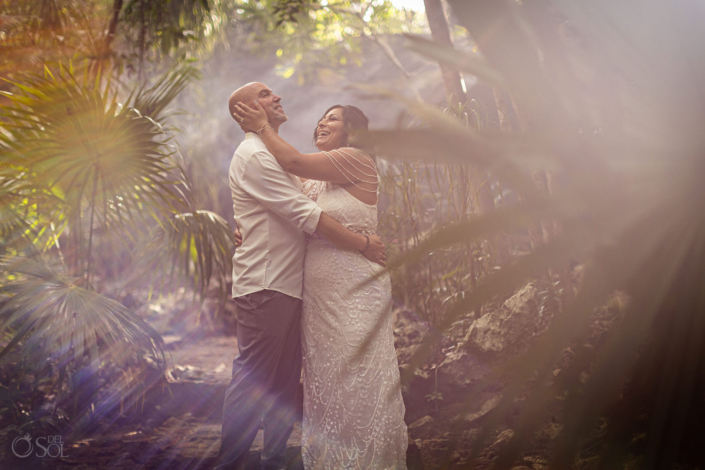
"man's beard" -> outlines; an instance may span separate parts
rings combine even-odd
[[[273,113],[272,115],[272,119],[278,122],[283,123],[288,121],[288,116],[282,112],[280,113]]]

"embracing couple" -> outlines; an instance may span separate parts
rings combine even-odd
[[[303,390],[302,456],[305,469],[406,469],[407,435],[392,328],[390,276],[385,272],[368,282],[385,264],[385,249],[376,232],[379,177],[374,159],[355,140],[356,133],[367,129],[368,118],[355,106],[335,105],[325,112],[313,132],[317,153],[301,154],[278,135],[279,126],[288,120],[277,95],[263,83],[250,83],[233,92],[229,102],[230,113],[246,133],[232,160],[229,175],[235,218],[243,239],[233,258],[233,295],[237,308],[237,334],[239,354],[234,360],[232,378],[225,395],[221,441],[217,470],[242,469],[261,423],[264,427],[264,444],[261,460],[263,470],[287,468],[286,443],[295,422],[296,396],[303,362]]]

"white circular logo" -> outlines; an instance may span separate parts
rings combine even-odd
[[[31,438],[30,434],[26,433],[24,437],[18,437],[13,440],[12,446],[12,450],[15,455],[20,458],[24,458],[28,457],[31,453],[33,449]],[[21,452],[26,445],[27,449],[25,453]],[[21,444],[17,445],[22,441],[26,441],[26,444]]]

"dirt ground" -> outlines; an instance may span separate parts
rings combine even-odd
[[[47,458],[34,462],[23,462],[15,468],[80,469],[153,469],[176,470],[212,468],[220,445],[220,423],[224,393],[231,376],[232,362],[237,353],[237,341],[234,335],[196,334],[195,330],[175,329],[165,313],[178,306],[178,302],[161,309],[152,309],[150,323],[157,325],[167,344],[168,387],[156,387],[145,397],[144,415],[102,424],[104,428],[93,437],[64,441],[64,458]],[[407,461],[410,470],[461,469],[469,460],[472,447],[481,429],[483,416],[495,406],[502,391],[492,390],[481,393],[470,411],[460,411],[468,387],[464,380],[486,372],[482,362],[453,352],[459,338],[450,337],[436,359],[431,359],[403,391],[410,439]],[[426,333],[426,326],[411,314],[398,311],[395,315],[395,343],[400,364],[403,368]],[[515,470],[540,469],[548,468],[544,457],[547,443],[559,430],[550,428],[532,450],[523,456]],[[513,435],[511,428],[500,426],[488,439],[488,444],[480,454],[479,469],[489,468],[502,445]],[[300,453],[301,423],[297,424],[288,443],[289,469],[302,469]],[[251,448],[248,470],[257,470],[262,444],[261,430]],[[194,325],[194,320],[184,315],[172,316],[184,325]],[[463,335],[467,327],[461,325],[459,336]],[[448,362],[455,356],[462,359]],[[303,395],[299,389],[299,402]]]
[[[61,470],[116,469],[174,470],[209,469],[213,467],[220,442],[220,408],[225,387],[230,379],[232,363],[237,350],[237,339],[231,336],[203,337],[195,342],[175,341],[170,343],[169,381],[172,388],[171,400],[195,403],[197,398],[209,395],[209,399],[196,412],[175,413],[164,420],[152,417],[145,422],[114,424],[95,437],[64,443],[64,459],[44,458],[39,467],[25,466],[19,468],[43,468]],[[409,426],[410,442],[407,460],[411,470],[422,468],[427,470],[460,468],[467,462],[472,444],[480,428],[466,429],[455,435],[451,433],[456,411],[453,405],[443,405],[437,412],[428,404],[421,409],[408,410],[407,419]],[[301,423],[297,423],[288,443],[289,462],[291,470],[303,468],[300,458]],[[497,450],[511,435],[511,430],[506,430],[493,437],[481,460],[480,468],[488,468]],[[247,470],[257,470],[262,444],[262,430],[252,446]],[[523,469],[547,469],[545,460],[539,455],[529,456],[523,461]],[[447,450],[457,440],[454,451]],[[423,414],[420,418],[408,419]]]
[[[211,393],[212,413],[200,409],[195,413],[174,414],[162,422],[152,416],[143,422],[115,423],[98,435],[73,442],[64,441],[64,458],[45,458],[40,462],[24,462],[16,468],[42,468],[60,470],[119,469],[174,470],[209,469],[213,467],[220,444],[220,408],[225,386],[229,382],[233,360],[237,351],[237,339],[232,336],[211,336],[188,342],[174,338],[166,337],[169,347],[169,381],[172,388],[172,400],[194,401],[193,396],[201,397]],[[428,439],[428,433],[435,434],[439,427],[431,423],[426,423],[411,432],[410,460],[411,468],[420,468],[422,459],[426,469],[436,468],[433,463],[439,453],[444,451],[446,439],[439,438]],[[303,469],[300,456],[301,423],[298,422],[288,442],[289,466],[292,470]],[[257,469],[263,442],[261,429],[251,448],[248,470]]]

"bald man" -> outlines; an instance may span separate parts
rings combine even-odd
[[[232,293],[237,309],[237,332],[239,353],[233,362],[232,378],[225,395],[220,450],[216,470],[243,469],[260,424],[264,423],[264,443],[261,460],[263,470],[286,469],[286,443],[291,433],[295,419],[295,399],[300,378],[302,361],[300,331],[304,255],[306,246],[304,233],[318,233],[341,248],[358,250],[371,260],[383,264],[384,245],[378,236],[366,237],[348,230],[321,210],[312,200],[303,195],[301,181],[283,170],[257,133],[248,132],[232,158],[229,174],[235,219],[242,234],[243,242],[233,257],[233,284]],[[233,92],[229,101],[230,113],[233,117],[235,103],[242,102],[253,108],[255,99],[267,113],[269,124],[276,132],[288,119],[280,103],[281,99],[263,83],[250,83]]]

